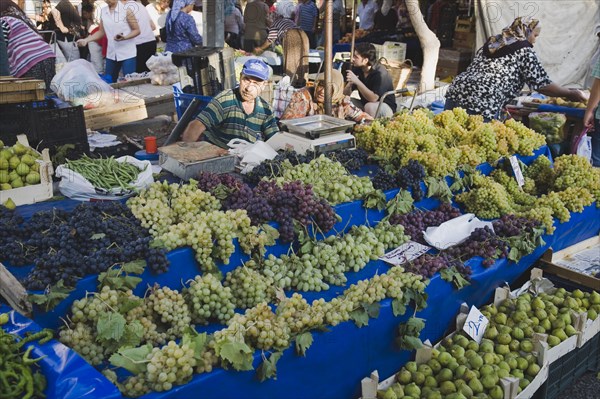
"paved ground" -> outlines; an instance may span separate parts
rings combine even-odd
[[[598,373],[590,372],[585,374],[570,387],[559,394],[556,398],[559,399],[600,399],[600,379],[598,379]]]

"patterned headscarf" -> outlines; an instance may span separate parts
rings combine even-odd
[[[528,17],[517,17],[512,23],[511,25],[503,29],[502,33],[498,35],[490,37],[488,41],[488,49],[491,55],[492,54],[504,47],[519,41],[523,41],[527,40],[532,31],[540,26],[539,20]]]
[[[169,20],[173,23],[174,23],[178,16],[182,8],[195,3],[195,0],[174,0],[173,6],[170,12],[170,16]]]
[[[344,86],[344,79],[342,73],[336,69],[332,69],[331,72],[332,96],[332,105],[336,105],[342,102],[345,96],[343,92]],[[320,73],[317,77],[315,83],[317,85],[324,85],[324,73]],[[320,103],[317,103],[318,113],[323,113],[324,104]]]

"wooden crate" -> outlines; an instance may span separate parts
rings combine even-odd
[[[453,38],[453,47],[457,49],[467,49],[472,50],[475,44],[476,34],[475,32],[463,32],[455,31]]]
[[[36,79],[7,77],[0,77],[0,104],[23,103],[21,102],[40,101],[45,99],[45,81]]]

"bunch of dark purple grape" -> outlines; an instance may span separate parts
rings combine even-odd
[[[402,167],[394,174],[389,173],[383,169],[379,170],[372,179],[372,181],[374,188],[386,191],[398,188],[406,189],[410,189],[412,197],[416,201],[420,201],[423,197],[423,191],[420,184],[425,177],[425,169],[417,160],[410,160],[406,166]]]
[[[461,215],[460,210],[448,203],[444,203],[434,210],[426,210],[428,211],[417,210],[403,215],[397,214],[391,216],[389,220],[391,224],[402,224],[404,227],[405,233],[410,236],[412,240],[423,244],[427,244],[423,237],[423,231],[429,227],[437,226],[449,220],[457,217]]]
[[[471,234],[468,239],[460,244],[450,247],[443,252],[457,259],[466,260],[476,256],[484,258],[482,264],[485,268],[493,265],[496,259],[508,257],[509,247],[507,243],[494,233],[492,229],[487,226],[475,229]]]
[[[532,233],[535,228],[540,228],[541,224],[539,221],[523,217],[519,217],[513,214],[505,214],[499,219],[497,219],[492,222],[495,234],[501,237],[511,237],[521,235],[523,232]]]
[[[271,160],[265,160],[255,167],[248,173],[243,176],[244,181],[250,184],[256,184],[265,177],[268,178],[272,178],[280,176],[281,170],[281,165],[284,161],[288,160],[292,165],[296,165],[309,162],[314,158],[314,154],[308,153],[305,155],[299,154],[293,150],[289,150],[278,153],[276,157]]]
[[[314,193],[311,186],[299,181],[288,182],[279,187],[274,181],[264,180],[259,182],[257,186],[252,189],[236,177],[229,175],[218,175],[204,171],[198,177],[198,185],[201,190],[210,192],[222,201],[223,209],[245,209],[253,224],[257,225],[273,221],[277,222],[281,242],[292,242],[296,236],[294,225],[296,223],[306,227],[312,224],[322,232],[326,232],[332,229],[337,220],[334,209],[323,199],[317,197]],[[233,200],[228,197],[221,197],[222,193],[233,196]]]
[[[470,280],[470,276],[472,272],[471,268],[465,265],[460,261],[452,257],[445,253],[433,254],[427,253],[403,265],[404,269],[409,272],[429,278],[444,269],[454,267],[465,279]]]
[[[349,171],[355,171],[359,169],[368,163],[369,155],[367,151],[361,148],[355,149],[346,149],[324,153],[326,157],[331,159],[340,163]]]
[[[71,212],[55,209],[36,213],[29,219],[24,221],[5,212],[0,212],[0,216],[10,224],[13,233],[11,237],[2,236],[0,243],[0,255],[13,266],[35,265],[23,282],[27,289],[41,290],[62,280],[65,286],[74,286],[81,277],[105,271],[114,264],[144,259],[152,272],[158,273],[166,271],[169,265],[165,251],[151,247],[152,239],[147,229],[143,228],[124,203],[115,201],[107,202],[82,203]]]

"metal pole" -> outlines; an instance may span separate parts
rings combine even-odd
[[[324,105],[325,115],[332,115],[332,84],[331,80],[332,62],[333,32],[333,0],[326,0],[325,21],[324,27],[325,31],[325,39],[324,64],[325,68],[324,75],[325,92],[324,101],[325,99]]]
[[[354,55],[355,39],[356,23],[357,3],[360,0],[353,0],[352,13],[352,29],[351,50],[351,60],[353,56]]]
[[[224,47],[224,1],[203,0],[202,18],[203,18],[203,32],[199,32],[203,37],[203,47]]]

